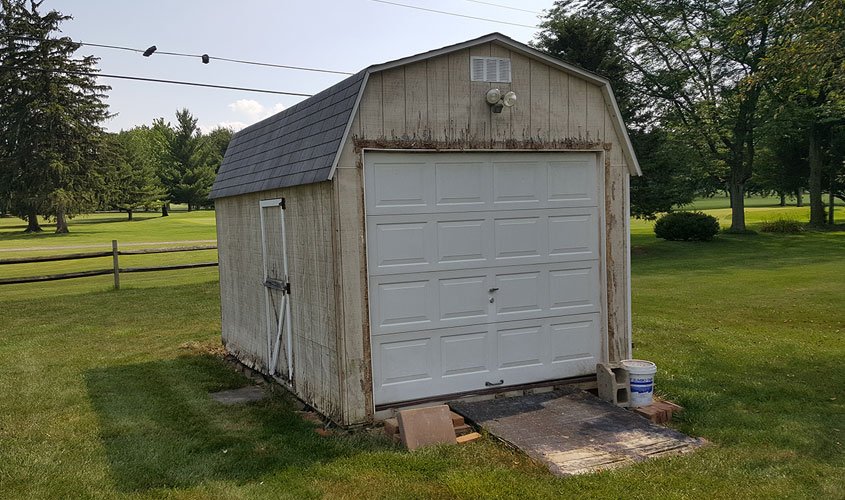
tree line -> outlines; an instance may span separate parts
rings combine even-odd
[[[28,221],[27,232],[40,232],[39,216],[55,221],[57,233],[68,232],[68,218],[94,210],[113,209],[126,211],[130,220],[134,211],[156,209],[166,216],[169,203],[187,204],[189,210],[210,205],[208,195],[232,133],[228,128],[217,128],[203,135],[196,120],[187,109],[177,111],[174,125],[160,118],[148,126],[141,126],[117,133],[107,133],[101,124],[112,116],[105,101],[110,87],[96,83],[97,59],[91,56],[75,57],[80,45],[67,37],[58,36],[60,24],[71,18],[56,11],[40,12],[41,1],[0,0],[0,139],[0,212],[16,215]]]
[[[562,0],[547,12],[533,43],[538,49],[607,77],[613,85],[645,176],[632,180],[632,212],[646,218],[722,190],[729,192],[732,210],[732,231],[745,232],[744,201],[748,193],[787,195],[810,191],[810,224],[819,226],[833,222],[832,210],[825,211],[825,201],[832,209],[834,198],[845,199],[845,0],[828,0]]]
[[[646,219],[689,203],[696,197],[728,192],[732,209],[731,231],[745,232],[744,199],[749,193],[787,195],[809,192],[810,223],[818,226],[833,222],[833,199],[845,197],[845,0],[559,0],[546,12],[532,45],[545,52],[610,79],[645,175],[631,183],[632,214]],[[57,232],[67,232],[67,218],[92,210],[108,208],[127,211],[162,208],[164,216],[169,203],[185,203],[191,209],[208,205],[208,193],[232,132],[221,128],[202,135],[188,110],[178,110],[174,125],[159,119],[149,125],[110,135],[101,126],[110,115],[105,100],[109,87],[96,83],[97,58],[74,56],[80,44],[60,35],[59,24],[70,18],[55,11],[40,13],[41,0],[0,0],[0,210],[29,220],[28,231],[39,231],[38,216],[56,220]]]

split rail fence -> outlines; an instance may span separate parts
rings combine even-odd
[[[112,256],[112,268],[83,271],[37,276],[4,278],[0,278],[0,285],[42,282],[112,274],[114,278],[114,289],[120,289],[120,275],[127,273],[149,272],[188,269],[217,266],[219,262],[205,262],[178,264],[144,267],[130,267],[120,268],[119,263],[119,255],[136,255],[199,251],[216,249],[217,245],[162,248],[152,248],[129,250],[119,250],[117,239],[112,241],[112,251],[106,251],[56,255],[0,259],[0,266],[7,265],[87,259]]]

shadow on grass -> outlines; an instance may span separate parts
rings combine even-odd
[[[243,405],[225,406],[211,400],[207,393],[242,386],[247,381],[226,366],[219,359],[209,355],[191,355],[175,359],[96,369],[86,372],[85,379],[89,396],[100,423],[100,432],[116,488],[125,492],[174,487],[191,487],[210,480],[242,483],[270,473],[286,469],[303,470],[314,464],[360,452],[374,447],[388,448],[386,441],[339,437],[323,438],[314,432],[314,427],[292,411],[292,404],[281,397],[273,396],[261,402]],[[354,439],[365,440],[351,446]]]
[[[76,220],[72,222],[72,225],[97,224],[104,223],[134,222],[139,222],[148,220],[161,218],[161,215],[146,215],[142,216],[135,213],[131,221],[129,220],[127,215],[119,216],[108,218],[95,218],[80,220]]]
[[[65,238],[72,237],[78,235],[74,231],[74,226],[80,226],[98,224],[118,223],[122,222],[129,223],[140,222],[161,218],[155,215],[143,216],[134,215],[132,222],[125,216],[121,217],[103,218],[81,219],[71,220],[69,223],[69,233],[59,234],[55,234],[55,223],[42,223],[40,227],[44,230],[39,233],[26,233],[27,224],[25,222],[20,224],[4,226],[0,232],[0,241],[5,240],[15,240],[30,239],[34,240],[58,237]]]

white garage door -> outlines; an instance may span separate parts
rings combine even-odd
[[[601,356],[601,309],[600,220],[596,155],[583,153],[368,153],[364,153],[371,338],[375,404],[591,374]]]

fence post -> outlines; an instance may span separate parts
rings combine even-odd
[[[113,271],[114,277],[114,287],[116,290],[120,288],[119,265],[119,259],[118,244],[117,240],[112,240]]]

